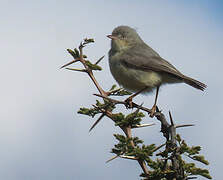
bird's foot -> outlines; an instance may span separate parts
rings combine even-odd
[[[127,109],[129,108],[133,108],[132,96],[131,98],[131,96],[125,100],[125,105]]]
[[[155,114],[156,110],[156,105],[154,105],[151,110],[150,117],[153,118]]]

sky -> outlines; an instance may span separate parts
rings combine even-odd
[[[100,63],[104,71],[94,73],[97,79],[106,91],[116,82],[109,71],[107,54],[110,47],[110,40],[105,36],[111,33],[114,28],[120,25],[126,25],[136,28],[142,39],[167,60],[177,67],[184,74],[206,83],[208,87],[206,91],[202,92],[192,88],[186,84],[168,85],[162,87],[159,95],[158,106],[167,116],[169,109],[176,124],[195,124],[195,127],[181,129],[177,130],[189,145],[202,145],[202,152],[211,164],[207,168],[214,179],[221,179],[222,173],[222,150],[223,146],[221,133],[223,124],[223,96],[221,92],[223,85],[221,78],[223,74],[222,70],[223,14],[223,3],[219,0],[198,0],[166,1],[162,0],[140,1],[121,0],[106,1],[98,0],[92,1],[88,0],[58,1],[47,0],[31,1],[1,0],[0,15],[0,63],[1,67],[0,76],[1,87],[0,94],[0,179],[9,180],[25,180],[102,179],[113,180],[126,179],[133,180],[138,179],[141,172],[139,165],[133,161],[118,159],[106,164],[106,160],[112,157],[110,150],[116,142],[112,134],[123,133],[108,119],[104,118],[91,133],[87,132],[95,120],[76,113],[80,107],[89,107],[98,99],[91,94],[98,92],[86,74],[59,69],[60,66],[72,60],[71,56],[66,52],[67,48],[74,48],[78,46],[81,40],[87,37],[95,39],[95,43],[90,45],[83,50],[93,62],[105,54],[105,59]],[[160,132],[160,123],[155,119],[151,119],[147,116],[144,122],[155,123],[155,126],[133,131],[133,135],[138,136],[149,144],[154,143],[161,144],[164,140]],[[154,94],[138,96],[135,101],[140,104],[143,102],[145,106],[151,107],[154,100]],[[203,167],[198,162],[197,166]],[[201,177],[197,179],[205,179]]]

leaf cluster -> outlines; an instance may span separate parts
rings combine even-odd
[[[130,126],[131,127],[135,127],[136,125],[140,125],[140,121],[141,122],[143,117],[145,117],[145,115],[141,112],[138,111],[140,110],[136,110],[136,111],[127,115],[125,115],[122,113],[121,112],[116,114],[113,114],[112,117],[115,122],[115,125],[118,126],[122,127],[126,127]]]
[[[120,96],[131,95],[132,93],[122,88],[116,88],[118,87],[114,84],[111,88],[109,92],[111,93],[108,95],[115,96]]]
[[[150,171],[148,179],[152,180],[153,179],[160,179],[164,178],[167,179],[171,179],[173,175],[177,173],[173,169],[173,165],[167,161],[172,160],[173,157],[176,157],[180,165],[180,169],[184,172],[184,177],[180,177],[183,178],[188,178],[194,175],[200,175],[209,179],[212,179],[207,169],[198,168],[194,163],[186,162],[186,160],[184,160],[182,155],[184,155],[192,159],[193,160],[198,161],[206,165],[208,165],[209,164],[207,160],[205,160],[204,156],[203,156],[199,154],[202,147],[198,146],[191,146],[193,147],[188,146],[184,140],[183,141],[178,133],[176,136],[177,144],[178,142],[177,146],[172,146],[170,141],[166,141],[166,147],[163,151],[156,154],[156,156],[159,156],[164,160],[158,159],[155,161],[152,160],[148,161],[147,159],[148,166],[152,168],[153,170],[154,171]],[[146,174],[142,174],[143,177]]]
[[[209,162],[205,159],[203,155],[200,155],[201,147],[199,146],[191,146],[193,147],[188,146],[184,140],[182,140],[179,134],[177,134],[176,139],[178,143],[179,147],[177,151],[182,155],[182,154],[188,157],[193,160],[200,162],[206,165],[209,165]],[[210,175],[208,170],[206,169],[197,168],[195,164],[193,163],[188,163],[184,160],[181,158],[180,157],[180,162],[182,166],[185,171],[187,176],[196,175],[200,175],[209,179],[213,179],[212,178]]]
[[[136,159],[143,160],[149,158],[149,156],[152,156],[154,151],[156,148],[155,144],[152,144],[147,146],[143,144],[143,140],[141,140],[137,137],[135,137],[129,138],[119,134],[114,134],[114,137],[119,141],[118,143],[114,145],[114,147],[111,152],[119,156],[120,155],[130,156],[135,158]],[[132,143],[134,143],[134,146],[132,146]]]
[[[73,49],[75,50],[67,49],[67,50],[70,55],[73,56],[74,59],[80,58],[80,54],[77,48]],[[85,55],[82,57],[86,58],[88,56]]]
[[[81,53],[80,54],[81,49],[87,45],[87,44],[95,42],[93,41],[95,40],[91,38],[89,39],[90,38],[85,38],[83,42],[80,43],[79,50],[76,48],[72,49],[74,50],[70,49],[67,49],[68,53],[75,59],[80,59]],[[104,58],[104,56],[102,57],[95,63],[94,64],[92,63],[88,60],[84,60],[85,65],[91,70],[99,70],[99,71],[103,69],[97,64]],[[83,54],[82,53],[82,58],[87,58],[87,56]]]
[[[114,104],[106,100],[105,99],[104,103],[102,103],[99,101],[97,99],[95,105],[93,105],[93,108],[87,108],[83,107],[79,109],[78,113],[81,114],[89,116],[93,118],[95,118],[93,117],[97,114],[103,113],[103,109],[105,112],[105,110],[109,110],[111,111],[115,108]]]
[[[96,64],[92,64],[90,61],[86,60],[85,62],[89,69],[94,70],[102,71],[100,70],[102,70],[101,66],[100,66]]]

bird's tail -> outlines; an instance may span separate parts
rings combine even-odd
[[[205,86],[205,84],[201,82],[186,76],[184,76],[183,79],[184,82],[189,85],[197,89],[204,91],[207,86],[206,84]]]

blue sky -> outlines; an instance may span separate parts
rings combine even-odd
[[[103,55],[106,55],[102,63],[103,71],[95,75],[105,89],[110,88],[115,82],[109,71],[107,53],[110,47],[110,41],[106,37],[117,25],[127,25],[136,28],[141,37],[163,57],[172,63],[183,73],[204,82],[208,85],[207,91],[201,92],[183,84],[163,86],[157,103],[166,115],[170,109],[177,124],[194,123],[195,127],[178,130],[190,145],[201,145],[203,148],[202,152],[210,162],[209,169],[214,179],[221,179],[222,160],[221,151],[223,147],[221,130],[223,114],[222,110],[223,98],[221,91],[223,84],[221,79],[222,73],[223,11],[223,1],[208,0],[188,1],[165,1],[161,0],[141,1],[101,1],[80,0],[68,1],[7,1],[1,1],[0,21],[1,47],[0,60],[1,65],[0,78],[1,85],[0,132],[0,179],[9,180],[35,180],[90,179],[138,179],[141,170],[136,162],[118,159],[108,164],[104,162],[113,155],[109,153],[115,142],[112,134],[121,132],[110,120],[104,119],[89,135],[88,131],[94,120],[76,113],[79,107],[91,105],[95,100],[93,93],[97,92],[93,84],[85,74],[70,72],[58,68],[72,59],[65,49],[76,47],[83,38],[88,37],[94,38],[96,42],[86,48],[85,52],[92,61],[96,60]],[[134,135],[139,136],[148,143],[162,143],[164,140],[159,132],[159,122],[148,117],[144,120],[157,124],[153,127],[134,131]],[[136,101],[150,107],[155,96],[151,95],[137,97]]]

